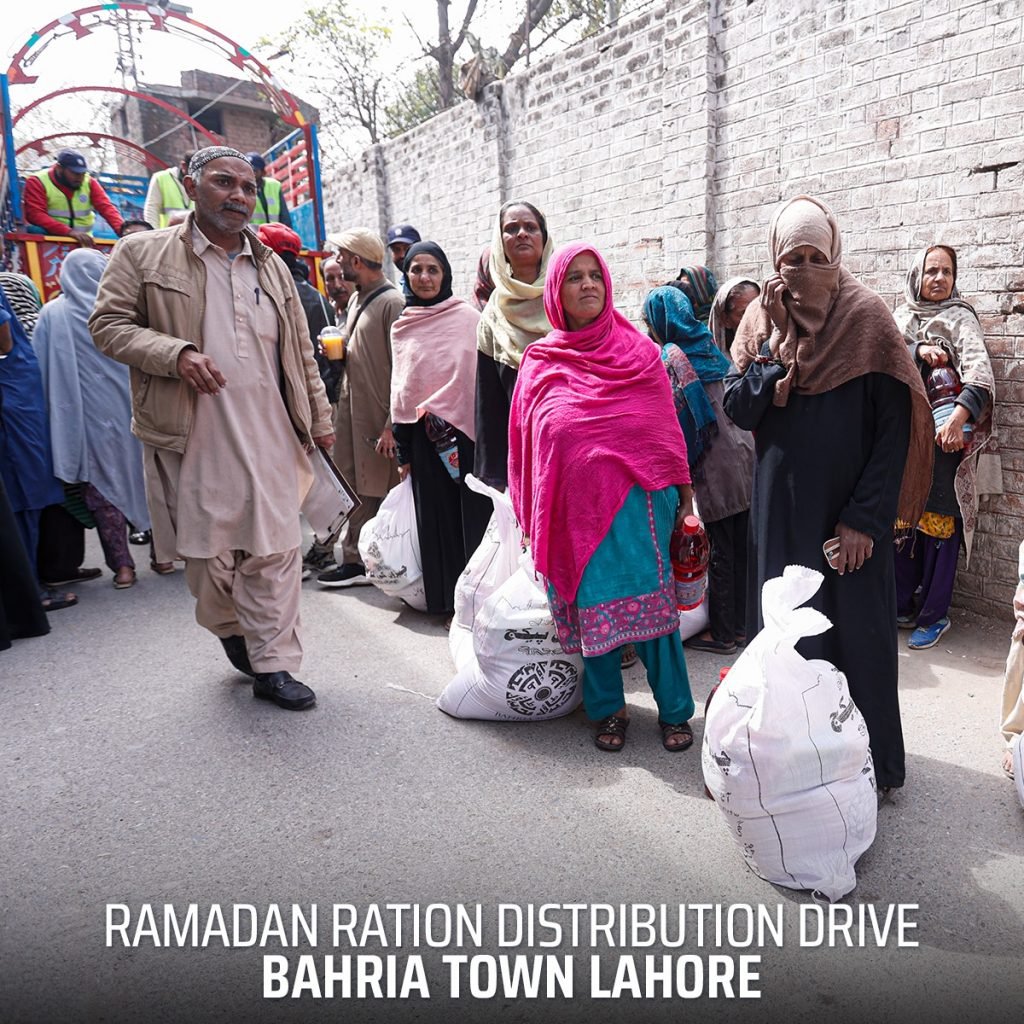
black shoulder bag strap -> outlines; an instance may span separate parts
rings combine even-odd
[[[373,300],[379,295],[393,287],[389,282],[375,289],[358,307],[349,332],[349,338],[353,334],[357,323],[362,313]]]

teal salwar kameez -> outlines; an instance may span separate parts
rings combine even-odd
[[[584,570],[575,600],[566,603],[548,583],[548,597],[562,648],[569,653],[582,652],[584,659],[583,689],[585,709],[589,717],[598,721],[620,710],[625,703],[621,666],[621,647],[632,642],[646,669],[662,721],[677,723],[691,718],[694,708],[681,641],[669,555],[669,544],[679,500],[678,489],[673,487],[650,493],[635,485]]]

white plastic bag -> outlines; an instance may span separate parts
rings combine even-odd
[[[733,666],[710,703],[705,724],[702,762],[706,786],[718,804],[750,869],[765,880],[794,889],[812,889],[834,902],[856,887],[855,863],[875,838],[877,810],[874,774],[866,725],[851,698],[844,675],[825,660],[805,660],[793,649],[800,638],[819,634],[832,627],[830,621],[816,609],[799,607],[816,593],[824,579],[819,571],[788,565],[782,577],[765,582],[761,595],[765,626]]]
[[[454,614],[449,635],[449,647],[457,669],[463,667],[472,655],[472,632],[474,620],[488,598],[516,572],[522,550],[522,533],[518,525],[508,493],[496,490],[469,474],[465,482],[470,489],[491,499],[495,508],[480,544],[469,560],[456,585],[454,600]]]
[[[562,716],[574,710],[582,701],[582,657],[562,652],[542,583],[536,579],[532,558],[524,553],[515,572],[487,598],[474,620],[471,647],[463,648],[460,669],[437,700],[437,707],[456,718],[510,721],[539,721]]]
[[[679,612],[680,628],[680,638],[684,641],[703,632],[709,625],[709,615],[708,596],[706,592],[704,598],[700,604],[695,608]]]
[[[377,514],[364,525],[360,535],[358,549],[369,580],[386,594],[401,599],[421,612],[426,610],[415,508],[411,479],[407,477],[385,496]]]

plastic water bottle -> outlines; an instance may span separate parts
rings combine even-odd
[[[932,409],[934,424],[937,432],[948,421],[956,406],[955,400],[962,390],[962,384],[955,370],[950,366],[934,367],[928,374],[925,381],[926,392]],[[968,423],[964,423],[965,441],[970,433],[972,426]]]
[[[682,527],[673,532],[670,543],[670,551],[675,587],[677,608],[681,611],[692,610],[701,604],[707,589],[707,574],[710,556],[710,545],[705,531],[698,517],[691,515],[684,518]]]
[[[442,418],[429,413],[425,417],[425,429],[428,438],[434,445],[438,455],[452,479],[458,481],[460,468],[456,433],[454,427]]]

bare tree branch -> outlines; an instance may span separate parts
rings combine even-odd
[[[463,44],[477,7],[477,0],[470,0],[458,35],[453,43],[453,47],[452,52],[454,57]]]
[[[554,28],[545,35],[538,43],[534,44],[533,48],[539,50],[560,32],[574,22],[579,20],[580,15],[570,15],[564,19]]]
[[[501,60],[506,70],[510,69],[516,62],[520,56],[530,33],[540,22],[546,16],[552,5],[553,0],[536,0],[536,2],[528,2],[527,13],[520,24],[510,37],[506,49],[502,55]]]
[[[419,35],[407,15],[403,13],[403,20],[416,39],[423,53],[431,57],[435,57],[435,49],[424,42]]]

